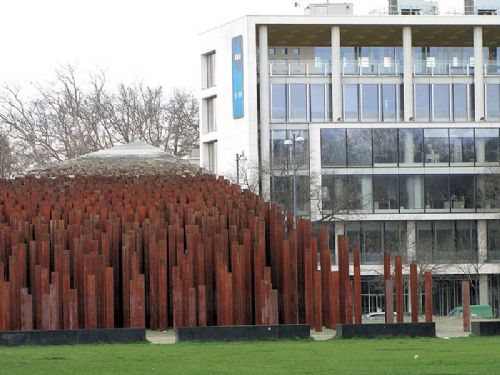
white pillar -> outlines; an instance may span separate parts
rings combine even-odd
[[[481,274],[479,277],[479,304],[482,305],[489,305],[489,294],[488,275],[486,274]]]
[[[487,253],[487,221],[485,220],[478,220],[477,223],[477,235],[478,257],[478,261],[480,264],[486,262],[488,254]]]
[[[478,121],[485,116],[484,107],[485,109],[484,100],[484,81],[483,50],[483,42],[482,27],[478,26],[475,26],[473,32],[474,54],[474,75],[475,114],[475,121]]]
[[[331,29],[331,37],[332,71],[332,118],[333,122],[337,122],[339,118],[342,118],[342,98],[341,75],[340,45],[340,26],[333,26]]]
[[[311,221],[321,220],[322,216],[322,186],[321,163],[321,151],[320,128],[316,127],[309,127],[309,141],[310,163],[310,177],[311,217]]]
[[[372,183],[372,177],[370,176],[362,176],[361,188],[362,192],[362,210],[365,211],[372,212],[373,206],[373,195],[372,190],[373,192]]]
[[[259,47],[260,97],[260,162],[262,170],[268,170],[270,166],[270,131],[269,122],[270,102],[269,91],[270,93],[269,76],[268,43],[268,37],[267,26],[261,25],[259,28]],[[262,192],[261,193],[264,199],[269,200],[270,196],[270,177],[261,173]]]
[[[415,160],[414,159],[414,153],[415,149],[414,140],[414,135],[412,131],[408,131],[404,133],[404,163],[407,164],[414,164]]]
[[[404,121],[410,121],[410,117],[414,117],[413,110],[413,72],[412,39],[412,31],[410,26],[404,26],[402,30],[403,36],[403,65],[404,63],[403,72],[404,94]]]
[[[407,262],[410,263],[414,260],[416,260],[416,221],[407,221],[407,227],[406,231],[407,241]]]
[[[344,235],[345,233],[345,226],[344,222],[335,222],[335,250],[336,248],[335,255],[335,264],[338,265],[338,256],[339,242],[338,240],[340,235]]]

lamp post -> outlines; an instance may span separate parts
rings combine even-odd
[[[245,155],[244,156],[244,151],[242,151],[241,154],[236,153],[236,181],[239,186],[239,168],[240,162],[245,162],[247,159]]]
[[[284,146],[291,146],[291,154],[292,156],[291,161],[291,165],[293,169],[293,183],[292,181],[293,187],[293,219],[295,224],[297,209],[297,204],[296,181],[296,174],[297,170],[296,155],[296,144],[304,142],[304,136],[303,138],[300,134],[293,134],[291,139],[287,138],[284,142]]]

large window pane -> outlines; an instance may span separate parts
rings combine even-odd
[[[449,148],[448,129],[424,129],[425,161],[426,165],[448,165],[449,161]]]
[[[312,122],[325,122],[326,118],[326,96],[325,85],[319,84],[310,84],[310,102],[311,114],[310,114]]]
[[[425,175],[425,192],[426,212],[437,212],[444,211],[449,212],[450,210],[449,183],[449,179],[448,175]]]
[[[374,84],[361,84],[362,96],[362,121],[378,121],[379,119],[378,89],[378,85]]]
[[[406,222],[402,221],[386,221],[384,225],[384,238],[383,245],[384,243],[383,251],[387,253],[398,255],[402,255],[405,263],[407,262],[407,245],[406,226]]]
[[[435,84],[433,87],[433,121],[450,121],[450,101],[449,84]]]
[[[343,93],[344,121],[358,121],[359,117],[358,115],[359,111],[359,106],[358,85],[352,84],[346,84],[343,88]]]
[[[426,84],[415,84],[415,121],[430,121],[430,85]]]
[[[398,143],[397,138],[397,129],[373,129],[373,162],[376,167],[377,165],[384,166],[397,165],[397,147]]]
[[[383,234],[383,222],[364,222],[361,224],[362,232],[361,260],[362,264],[380,264],[382,261],[382,250],[383,246],[382,242]]]
[[[465,220],[460,220],[455,222],[456,254],[457,257],[456,262],[464,262],[468,264],[477,262],[477,254],[478,256],[477,247],[477,224],[475,221]]]
[[[284,143],[287,138],[287,133],[283,129],[279,131],[271,131],[272,145],[272,165],[274,169],[287,169],[289,166],[289,149]]]
[[[371,129],[347,129],[347,156],[348,166],[372,166],[372,148]]]
[[[453,84],[453,121],[468,121],[467,90],[467,84]]]
[[[454,226],[452,221],[434,221],[433,224],[435,231],[435,246],[433,250],[435,262],[452,263],[456,262],[456,252],[454,230]]]
[[[499,159],[499,133],[498,129],[475,129],[475,143],[476,161],[476,165],[482,166],[489,165],[498,165]]]
[[[393,122],[397,120],[397,101],[396,84],[382,84],[382,120],[384,121]]]
[[[450,161],[452,165],[473,165],[474,161],[474,142],[473,129],[449,129],[450,139]]]
[[[475,206],[474,201],[474,175],[450,175],[450,183],[451,205],[451,209],[455,212],[459,212],[474,211]]]
[[[489,174],[485,175],[476,175],[476,206],[478,211],[495,212],[500,211],[500,176],[497,174]]]
[[[433,230],[431,221],[417,221],[417,243],[416,250],[417,262],[423,264],[433,264],[433,253],[434,241]]]
[[[276,122],[285,122],[287,118],[287,107],[286,102],[287,104],[286,85],[284,84],[272,84],[271,87],[271,121]]]
[[[488,258],[489,261],[500,261],[500,220],[488,220],[487,226]]]
[[[349,210],[352,212],[362,212],[369,213],[373,211],[373,203],[372,180],[372,176],[364,175],[348,175],[348,182],[347,191],[349,203]]]
[[[423,212],[424,208],[424,177],[421,175],[399,175],[399,187],[400,211],[413,212]]]
[[[348,204],[347,175],[322,175],[322,206],[324,210],[330,210],[334,213],[347,212]]]
[[[374,211],[377,212],[398,212],[399,208],[398,195],[398,175],[373,175],[373,189]]]
[[[285,171],[289,169],[309,169],[309,152],[308,131],[305,130],[301,131],[288,131],[280,130],[271,132],[272,142],[272,165],[273,169],[278,170]],[[286,145],[285,140],[293,140],[295,135],[295,138],[302,137],[304,141],[297,141],[291,145]]]
[[[321,129],[321,153],[322,167],[342,166],[346,166],[346,129]]]
[[[486,84],[486,120],[491,121],[500,120],[500,85],[496,84]]]
[[[423,129],[399,129],[399,161],[400,165],[410,166],[413,165],[417,166],[422,165],[423,161]]]
[[[284,176],[271,176],[272,194],[272,201],[278,204],[284,212],[293,212],[293,192],[294,186],[293,181],[293,177],[288,175]],[[297,215],[309,215],[310,211],[310,195],[309,191],[310,181],[309,176],[297,175],[295,185],[297,201]]]
[[[307,84],[289,84],[290,94],[290,121],[294,121],[303,122],[307,121]]]

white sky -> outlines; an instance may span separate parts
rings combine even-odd
[[[161,85],[165,88],[180,87],[197,90],[199,85],[199,63],[197,34],[220,24],[247,14],[303,14],[303,9],[309,2],[323,2],[319,1],[299,0],[302,8],[294,8],[294,0],[78,0],[0,0],[0,33],[1,39],[0,82],[16,83],[22,86],[31,81],[44,81],[53,78],[55,67],[68,63],[75,64],[82,73],[97,68],[105,69],[113,82],[128,82],[141,81],[150,85]],[[366,14],[372,9],[386,7],[387,0],[349,0],[355,4],[354,9],[355,14]],[[463,8],[463,0],[440,0],[441,13]]]

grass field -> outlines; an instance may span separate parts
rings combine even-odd
[[[207,343],[164,345],[139,344],[35,347],[0,348],[0,374],[150,374],[358,374],[496,374],[500,374],[500,338],[469,337],[446,340],[440,339],[399,339],[306,341],[235,343]]]

